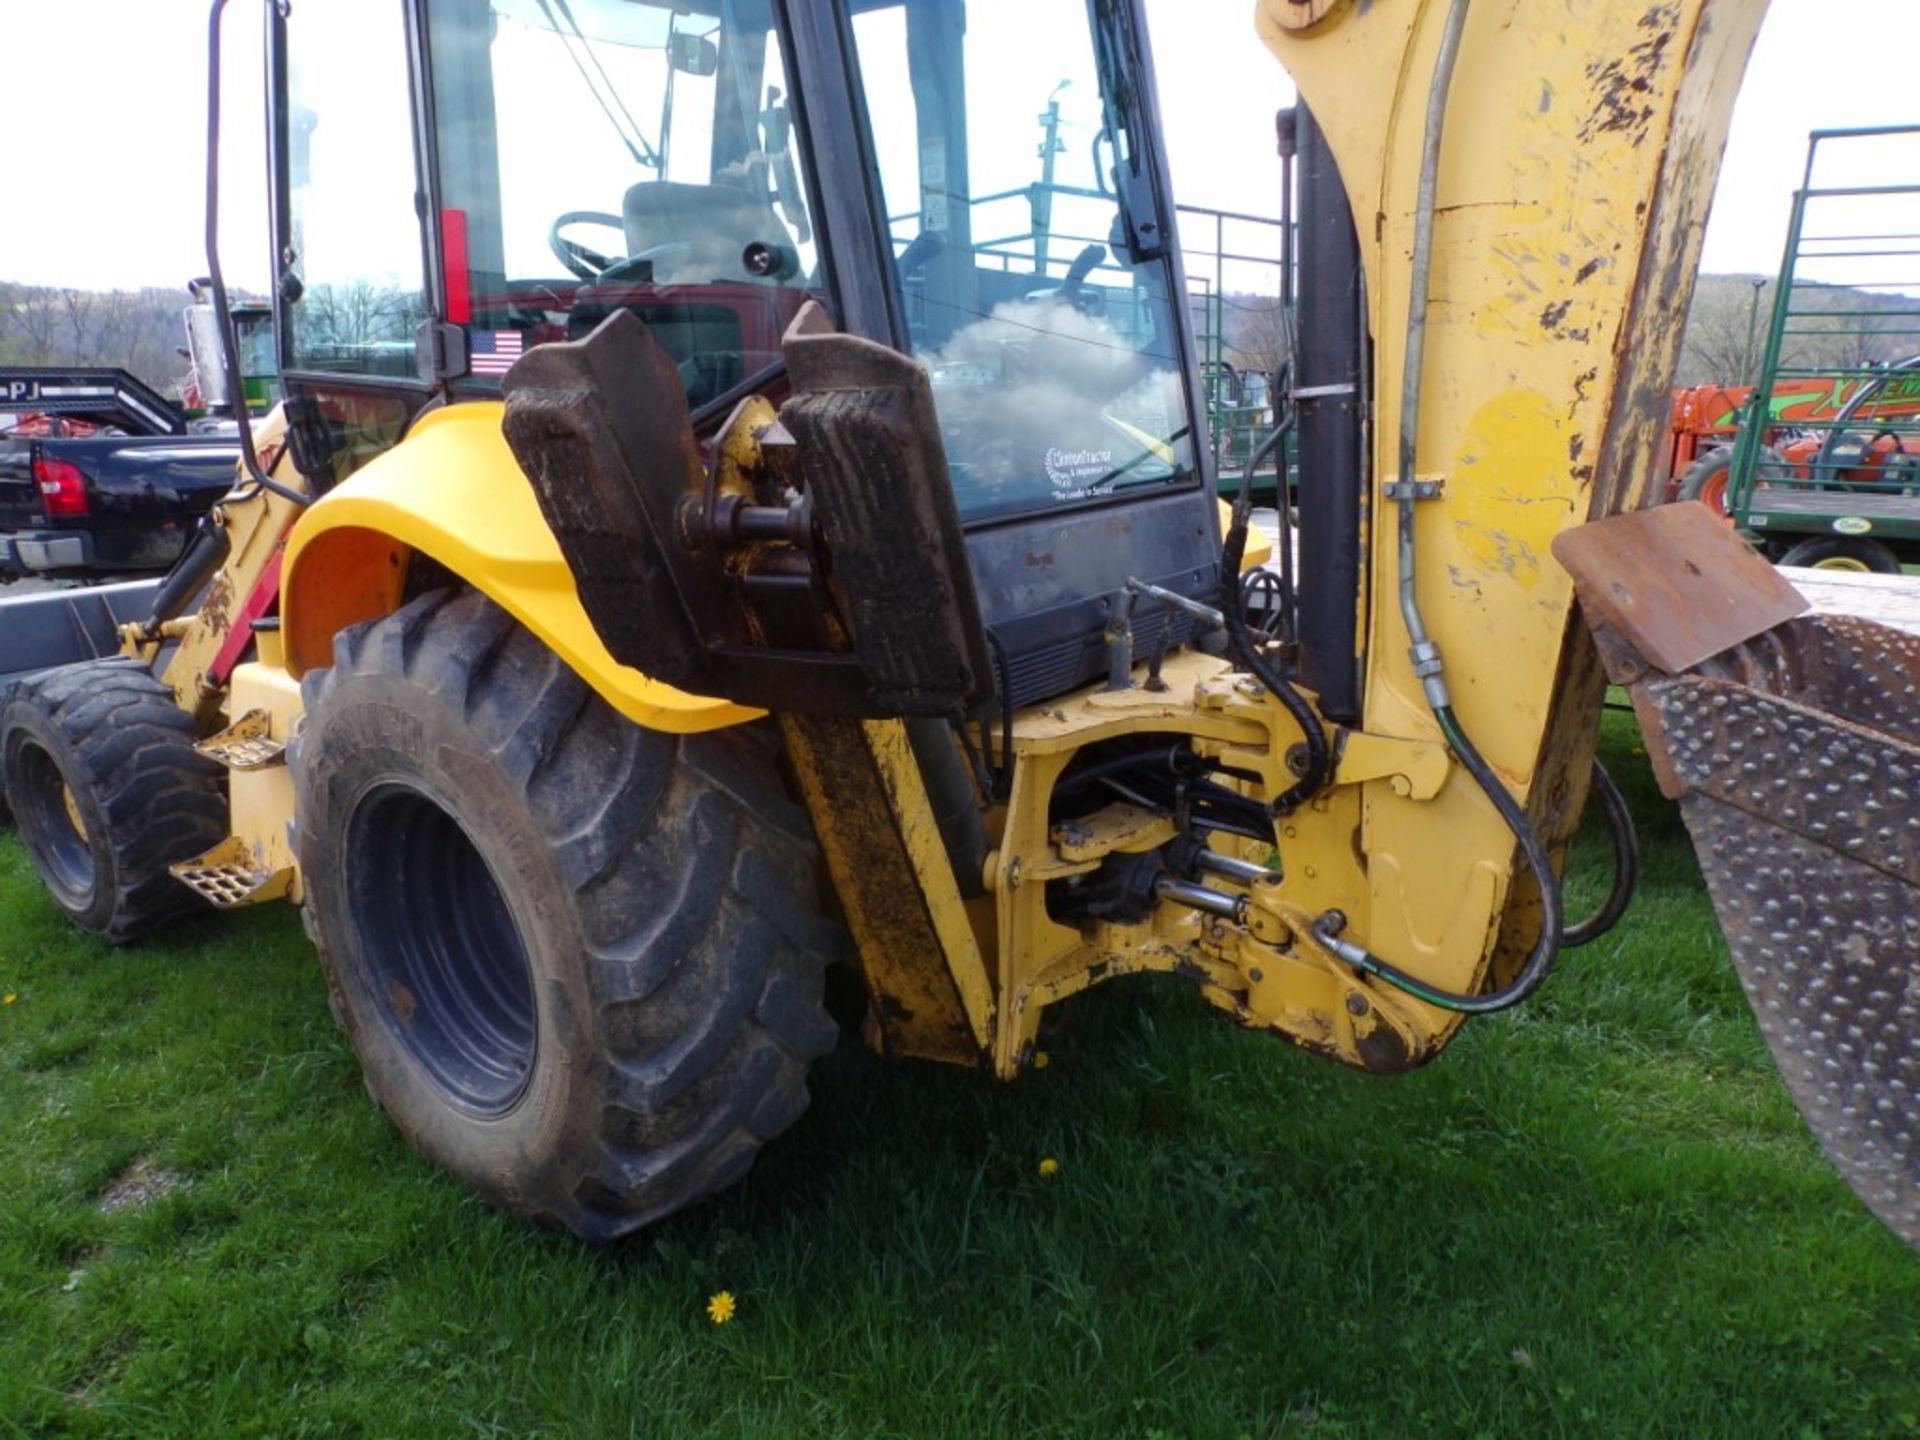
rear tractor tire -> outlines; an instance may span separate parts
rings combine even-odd
[[[169,873],[169,865],[196,857],[226,838],[228,828],[222,769],[195,751],[196,731],[191,717],[176,705],[171,691],[136,661],[112,659],[67,666],[13,683],[0,706],[0,775],[20,836],[53,900],[76,925],[113,943],[125,943],[205,903]]]
[[[481,595],[441,590],[336,638],[334,665],[305,679],[305,722],[291,749],[309,927],[320,947],[336,1013],[360,1059],[370,1093],[416,1149],[501,1207],[600,1242],[615,1239],[733,1183],[807,1105],[806,1068],[838,1038],[822,1004],[823,973],[840,946],[840,930],[817,914],[816,855],[803,812],[785,797],[759,735],[740,731],[676,738],[624,720],[539,641]]]
[[[1676,501],[1697,501],[1704,504],[1722,519],[1731,523],[1733,518],[1729,508],[1729,490],[1735,447],[1732,443],[1716,447],[1698,457],[1680,477],[1674,496]],[[1787,475],[1792,467],[1777,450],[1769,446],[1762,449],[1760,459],[1762,476]],[[1767,488],[1767,482],[1762,479],[1759,489]]]
[[[1727,496],[1728,485],[1734,451],[1732,446],[1720,446],[1702,455],[1681,475],[1675,497],[1677,501],[1696,501],[1704,504],[1722,519],[1730,519]]]

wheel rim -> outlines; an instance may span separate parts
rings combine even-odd
[[[87,827],[76,796],[70,785],[63,782],[61,787],[64,812],[74,832],[84,841],[87,837]]]
[[[533,1073],[536,1045],[534,986],[525,946],[493,873],[463,827],[435,801],[409,786],[389,783],[365,795],[348,826],[344,866],[356,933],[377,1008],[397,1041],[452,1100],[481,1115],[501,1115],[519,1101]]]
[[[18,776],[11,799],[24,838],[53,886],[81,904],[92,894],[96,875],[95,861],[78,802],[50,751],[30,740],[23,743],[18,758]]]
[[[1831,556],[1816,561],[1811,568],[1858,573],[1872,573],[1874,568],[1861,559],[1850,556]]]
[[[1723,519],[1731,519],[1727,504],[1728,476],[1726,470],[1722,469],[1704,482],[1699,493],[1699,500]]]

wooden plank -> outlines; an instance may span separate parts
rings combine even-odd
[[[1863,490],[1824,489],[1790,490],[1776,486],[1756,490],[1752,507],[1758,514],[1853,515],[1885,519],[1903,519],[1920,523],[1920,498],[1897,492],[1874,492]]]
[[[1780,571],[1811,604],[1816,612],[1851,616],[1876,622],[1920,636],[1920,576],[1894,575],[1779,566]]]

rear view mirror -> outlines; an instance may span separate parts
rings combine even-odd
[[[674,33],[669,38],[668,55],[670,67],[676,71],[702,77],[712,76],[717,72],[719,61],[719,47],[707,37],[683,33]]]

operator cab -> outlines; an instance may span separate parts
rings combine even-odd
[[[708,437],[744,395],[786,393],[780,339],[808,299],[819,300],[842,329],[913,355],[928,371],[984,621],[1004,658],[998,688],[1016,704],[1063,692],[1099,675],[1109,610],[1131,577],[1211,600],[1220,580],[1209,446],[1199,443],[1194,358],[1139,6],[1116,0],[672,0],[409,0],[334,0],[293,9],[278,31],[286,89],[277,154],[286,368],[335,421],[342,473],[383,445],[429,398],[485,398],[530,347],[582,337],[617,309],[636,313],[677,366],[697,433]],[[1153,633],[1183,640],[1193,622],[1170,610]]]

